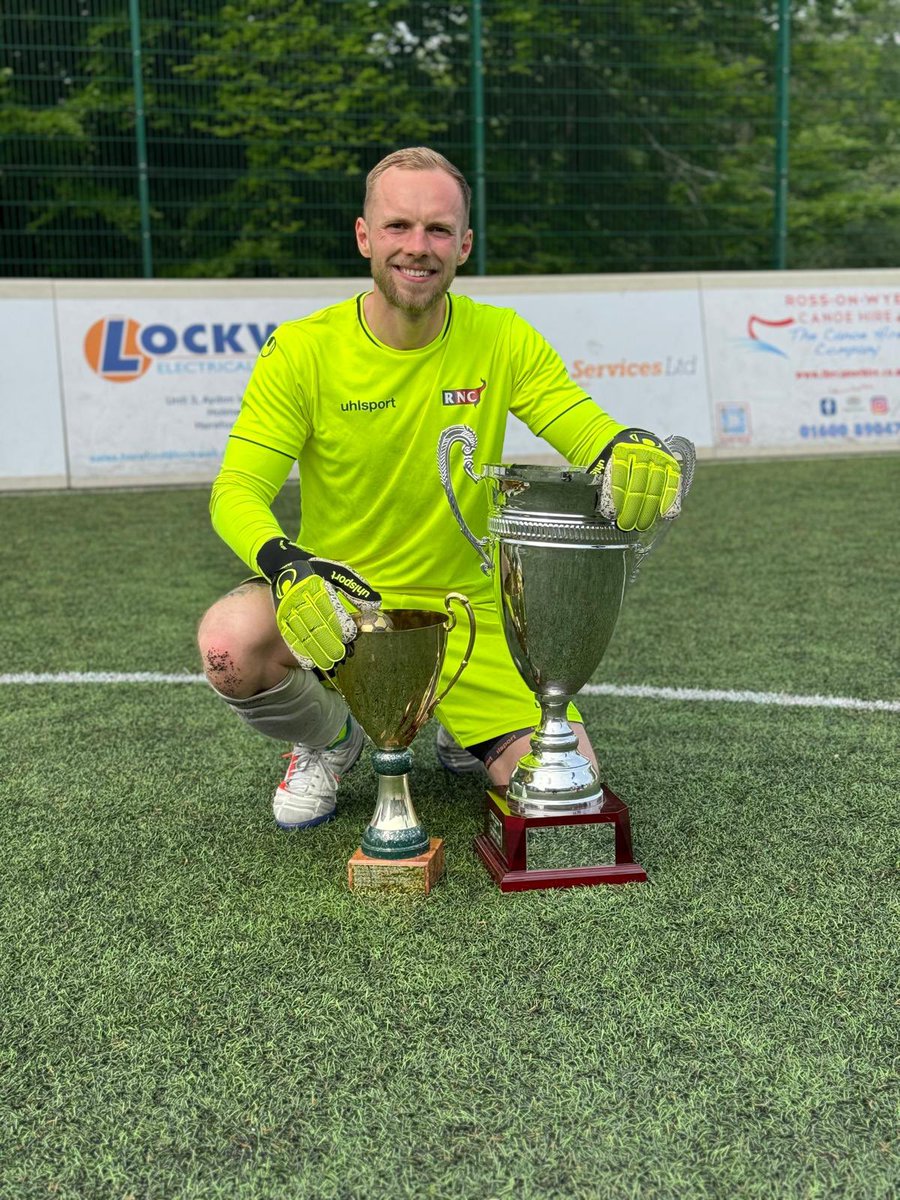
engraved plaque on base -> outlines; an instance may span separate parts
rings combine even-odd
[[[358,892],[390,892],[408,895],[427,895],[443,874],[444,866],[444,845],[440,838],[431,838],[428,849],[422,854],[414,857],[387,859],[367,856],[361,848],[355,852],[348,862],[348,881],[350,889]]]

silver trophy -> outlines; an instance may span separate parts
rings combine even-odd
[[[511,813],[523,816],[578,814],[593,811],[604,803],[604,789],[593,763],[582,754],[566,714],[569,702],[591,677],[611,640],[629,582],[635,579],[642,560],[658,542],[671,521],[658,521],[649,532],[621,531],[610,516],[609,500],[599,479],[582,468],[529,465],[487,465],[479,475],[472,462],[478,439],[471,428],[458,424],[443,431],[438,444],[438,468],[450,506],[461,529],[482,560],[482,570],[491,576],[508,646],[519,673],[540,702],[541,719],[531,739],[531,751],[520,760],[511,777],[505,799]],[[477,484],[485,480],[489,489],[488,535],[478,539],[462,516],[451,479],[450,450],[458,442],[463,448],[465,473]],[[695,464],[694,445],[682,436],[670,436],[664,442],[682,464],[682,500],[690,486]]]

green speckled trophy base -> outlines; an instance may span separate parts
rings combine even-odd
[[[372,751],[372,763],[377,774],[387,776],[396,776],[408,774],[412,766],[413,758],[410,748],[381,749],[377,748]]]
[[[416,857],[426,852],[429,847],[429,839],[421,825],[417,825],[396,830],[389,830],[368,825],[362,838],[361,847],[363,854],[370,858],[399,859]]]

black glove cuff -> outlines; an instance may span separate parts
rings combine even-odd
[[[637,428],[628,428],[613,437],[596,458],[587,468],[587,472],[597,472],[603,469],[608,461],[615,446],[624,442],[639,444],[649,442],[655,447],[671,455],[669,448],[654,434],[646,430]]]
[[[293,568],[290,583],[317,573],[326,583],[343,592],[358,604],[362,602],[372,605],[381,605],[381,594],[370,586],[363,578],[345,564],[313,555],[284,538],[276,538],[264,543],[257,555],[257,568],[272,583],[276,596],[280,598],[279,576],[288,567]]]
[[[300,562],[308,562],[312,556],[295,544],[284,538],[273,538],[262,546],[257,555],[257,568],[271,583],[286,566]]]

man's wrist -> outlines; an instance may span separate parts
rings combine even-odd
[[[671,453],[666,445],[653,433],[644,429],[632,427],[628,427],[623,429],[612,438],[594,460],[586,469],[590,472],[597,472],[603,469],[608,461],[614,448],[620,444],[649,445],[666,453]]]
[[[312,556],[297,545],[286,538],[281,537],[271,539],[264,544],[257,553],[256,559],[257,569],[272,583],[286,566],[300,562],[308,562]]]

